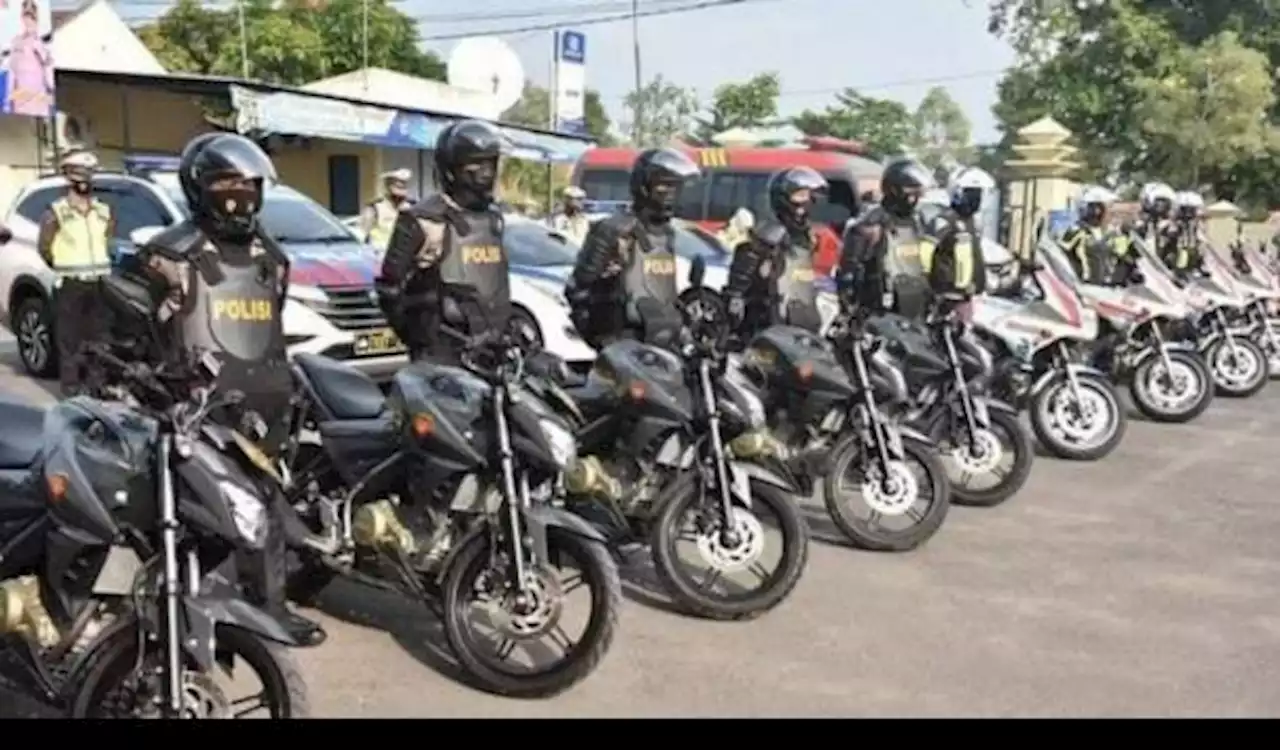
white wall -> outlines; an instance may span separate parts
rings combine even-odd
[[[0,115],[0,217],[7,210],[11,202],[23,185],[37,177],[39,173],[39,156],[37,132],[37,120],[33,118],[8,115]]]

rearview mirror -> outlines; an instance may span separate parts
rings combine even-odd
[[[6,226],[0,226],[0,245],[6,244],[12,240],[12,231]]]
[[[702,287],[706,270],[706,260],[702,257],[697,255],[693,260],[689,276],[689,287],[698,288]]]
[[[136,246],[141,247],[148,243],[152,239],[163,231],[163,227],[151,226],[142,226],[130,232],[129,238]]]

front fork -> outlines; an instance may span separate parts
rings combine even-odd
[[[714,390],[710,361],[704,358],[699,362],[698,371],[699,384],[702,392],[703,404],[708,420],[711,445],[724,529],[731,528],[733,517],[733,506],[731,486],[721,429],[718,405]]]
[[[869,372],[866,363],[863,343],[860,339],[853,342],[852,348],[852,359],[858,387],[862,393],[864,420],[870,432],[873,445],[880,463],[882,481],[888,481],[890,463],[892,459],[883,429],[886,429],[881,423]]]
[[[163,579],[162,583],[164,612],[166,673],[165,681],[168,712],[172,718],[180,717],[184,706],[185,681],[179,609],[182,583],[180,579],[177,543],[178,524],[176,498],[173,485],[172,456],[175,437],[171,434],[164,434],[158,443],[157,462],[161,469],[159,476],[160,524],[162,531]]]
[[[949,325],[944,325],[942,329],[942,336],[948,359],[951,366],[956,389],[959,395],[962,412],[967,430],[967,434],[972,455],[977,455],[978,448],[978,422],[968,385],[964,378],[963,367],[959,354],[955,345],[952,329]]]
[[[1165,376],[1172,384],[1173,373],[1172,360],[1162,332],[1158,320],[1154,319],[1148,323],[1152,338],[1157,348],[1157,353],[1163,363],[1165,371]]]
[[[528,496],[526,491],[522,493],[517,490],[514,456],[505,409],[507,397],[507,389],[503,386],[494,388],[494,409],[503,491],[508,518],[509,542],[511,546],[512,565],[516,580],[516,590],[523,595],[527,587],[526,572],[527,564],[523,542],[523,532],[521,514]]]
[[[1280,356],[1280,341],[1267,313],[1265,303],[1261,300],[1256,300],[1250,305],[1251,313],[1257,317],[1259,325],[1265,336],[1265,341],[1270,357]]]

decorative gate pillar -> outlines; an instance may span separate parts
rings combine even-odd
[[[1006,181],[1005,212],[1009,229],[1006,241],[1010,250],[1021,257],[1027,257],[1036,239],[1037,228],[1048,225],[1050,211],[1070,208],[1079,187],[1070,177],[1082,165],[1070,159],[1078,150],[1067,143],[1073,134],[1051,117],[1046,116],[1017,131],[1017,143],[1012,147],[1017,157],[1003,164],[1002,171]]]

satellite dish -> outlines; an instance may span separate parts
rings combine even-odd
[[[495,116],[507,110],[519,101],[523,93],[525,78],[521,62],[511,47],[496,37],[472,37],[460,41],[451,52],[447,64],[447,79],[449,84],[457,87],[486,93],[494,98]]]

